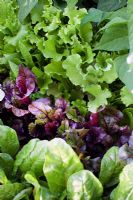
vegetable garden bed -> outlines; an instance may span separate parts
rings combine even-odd
[[[112,0],[108,1],[104,0],[94,0],[90,1],[84,0],[0,0],[0,200],[64,200],[68,199],[73,200],[118,200],[133,199],[133,94],[133,0]]]

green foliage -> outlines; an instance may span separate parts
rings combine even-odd
[[[2,125],[0,125],[0,150],[3,153],[7,153],[12,156],[16,156],[15,155],[17,152],[19,148],[19,143],[16,132],[14,132],[16,131],[6,126]]]
[[[74,173],[82,169],[83,169],[83,167],[78,157],[75,153],[66,142],[61,139],[53,139],[53,140],[49,142],[45,156],[45,160],[43,170],[47,180],[50,190],[53,194],[57,194],[57,196],[59,195],[65,190],[68,178]],[[53,161],[54,159],[54,163]]]
[[[127,199],[131,200],[133,197],[133,172],[132,174],[133,168],[133,163],[129,164],[126,166],[125,167],[120,175],[120,182],[118,186],[114,190],[111,195],[111,200],[119,200],[119,199],[123,200]]]
[[[117,147],[113,147],[106,152],[104,156],[101,163],[101,167],[99,177],[99,179],[103,185],[107,186],[105,187],[109,186],[116,185],[114,184],[118,183],[118,181],[119,175],[123,168],[125,164],[119,159],[119,148]]]

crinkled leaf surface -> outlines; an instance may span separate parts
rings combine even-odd
[[[16,132],[11,128],[7,126],[1,125],[0,126],[0,150],[2,153],[6,153],[12,156],[14,156],[17,152],[19,148],[19,143]]]
[[[113,185],[117,183],[118,181],[119,175],[122,170],[124,166],[124,162],[122,162],[119,158],[119,148],[117,147],[113,147],[107,151],[103,158],[101,163],[101,167],[99,177],[99,179],[103,185],[107,186],[108,185]]]
[[[50,191],[54,194],[60,195],[64,190],[66,187],[68,178],[74,173],[78,171],[83,169],[83,166],[78,157],[71,147],[63,140],[58,138],[54,138],[56,139],[51,140],[48,144],[47,150],[45,156],[45,160],[43,168],[44,174],[47,180]]]
[[[14,173],[19,170],[24,174],[28,171],[33,171],[38,177],[42,175],[43,173],[43,166],[45,157],[45,153],[47,146],[48,141],[41,141],[38,139],[32,139],[29,143],[24,146],[21,151],[17,154],[14,166]]]
[[[92,172],[86,170],[82,170],[82,171],[77,172],[70,176],[69,180],[68,178],[67,187],[68,199],[73,200],[99,200],[102,195],[103,189],[102,185],[98,179],[94,176]]]

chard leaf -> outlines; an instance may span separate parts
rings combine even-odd
[[[95,50],[101,50],[114,51],[118,51],[122,50],[129,49],[128,32],[127,24],[124,22],[122,23],[116,23],[112,24],[109,28],[106,29],[103,35],[100,40],[100,42],[96,45]]]
[[[83,166],[75,152],[73,150],[64,140],[55,138],[49,142],[45,156],[45,160],[43,169],[45,177],[46,177],[50,191],[54,194],[58,196],[59,195],[65,190],[67,183],[68,178],[74,173],[78,171],[83,169]]]
[[[20,183],[12,183],[14,184],[10,183],[6,183],[8,184],[0,185],[0,200],[13,200],[13,199],[20,191],[24,189],[24,185]]]
[[[120,1],[116,0],[112,0],[108,1],[104,0],[99,0],[98,5],[98,9],[105,11],[113,11],[125,6],[127,4],[127,0],[118,0]]]
[[[17,152],[19,148],[19,143],[16,132],[11,128],[7,127],[9,126],[0,125],[0,150],[2,153],[6,153],[12,156],[16,156],[15,155]]]
[[[29,143],[24,146],[21,151],[17,154],[16,159],[14,165],[14,173],[16,173],[19,169],[24,175],[27,171],[31,171],[35,173],[37,177],[41,176],[43,173],[43,167],[45,155],[45,153],[47,146],[47,141],[41,141],[38,139],[32,139]]]
[[[8,154],[4,153],[0,153],[0,168],[4,170],[5,174],[8,176],[10,176],[13,169],[14,163],[14,161],[12,157]]]
[[[124,162],[121,161],[119,157],[119,148],[117,147],[113,147],[107,151],[103,158],[101,163],[101,167],[99,177],[99,179],[103,185],[108,186],[108,185],[111,186],[117,183],[118,183],[118,181],[119,175],[122,170],[124,166]]]
[[[77,172],[70,176],[67,183],[67,187],[68,199],[73,200],[92,200],[99,200],[102,195],[103,191],[103,189],[102,185],[98,179],[94,176],[92,172],[86,170],[82,170],[82,171]]]
[[[50,200],[54,200],[56,199],[55,196],[52,195],[48,188],[45,187],[40,185],[34,174],[30,172],[29,174],[29,171],[25,176],[25,180],[26,178],[27,182],[33,185],[35,189],[34,190],[34,199],[37,200],[43,200],[41,199]]]
[[[35,6],[38,2],[38,0],[26,0],[20,1],[22,0],[16,0],[18,1],[19,9],[19,13],[18,14],[20,22],[24,22],[22,21],[27,17],[30,12]]]
[[[111,200],[132,200],[133,198],[133,163],[126,165],[123,170],[121,174],[120,175],[119,181],[120,181],[119,185],[115,188],[111,194]]]

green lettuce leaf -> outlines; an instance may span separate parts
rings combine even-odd
[[[24,146],[21,151],[17,154],[16,159],[14,165],[14,172],[15,174],[18,170],[22,172],[21,173],[25,174],[27,171],[31,171],[35,173],[37,177],[43,175],[43,166],[45,157],[45,153],[47,146],[48,141],[41,141],[38,139],[32,139],[29,143]]]
[[[99,200],[102,195],[103,191],[103,189],[102,185],[98,179],[94,176],[92,172],[85,170],[84,170],[77,172],[70,176],[67,183],[67,187],[68,199],[73,200],[92,200]]]
[[[16,156],[15,155],[18,151],[19,147],[19,143],[16,132],[12,128],[8,127],[9,126],[0,125],[0,150],[2,153],[6,153],[12,156]]]
[[[67,183],[68,178],[74,173],[84,168],[78,157],[71,147],[63,140],[58,138],[55,138],[49,142],[45,156],[45,160],[43,168],[44,174],[47,180],[50,191],[54,194],[59,195],[65,190]]]

